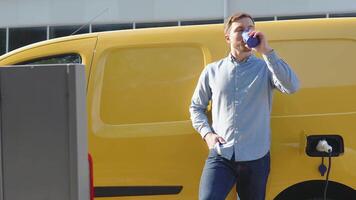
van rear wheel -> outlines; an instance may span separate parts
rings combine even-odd
[[[324,200],[324,196],[325,182],[324,180],[312,180],[298,183],[287,188],[277,195],[273,200]],[[326,196],[328,200],[356,200],[356,193],[354,189],[346,185],[333,181],[329,181],[329,185]]]

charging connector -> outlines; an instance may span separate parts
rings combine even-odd
[[[317,151],[322,152],[330,153],[332,152],[332,148],[328,143],[326,140],[320,140],[317,145],[316,148]]]

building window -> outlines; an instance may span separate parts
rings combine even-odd
[[[82,27],[79,31],[79,28],[83,25],[75,25],[73,26],[54,26],[50,27],[49,37],[50,39],[55,38],[67,36],[72,35],[82,34],[85,33],[89,33],[89,28],[88,26]]]
[[[320,18],[324,18],[327,16],[323,14],[321,15],[306,15],[290,16],[278,16],[277,19],[280,20],[286,20],[301,19],[307,19]]]
[[[1,55],[6,53],[6,29],[0,29],[0,55]]]
[[[213,20],[204,20],[188,21],[183,21],[182,20],[181,25],[194,25],[209,24],[219,24],[224,22],[224,20],[222,19],[217,19]]]
[[[10,28],[9,31],[9,49],[10,51],[21,47],[29,44],[41,41],[46,40],[47,36],[46,38],[47,31],[46,27],[29,27],[27,28]]]
[[[39,58],[18,63],[15,65],[27,65],[44,64],[59,64],[78,63],[82,63],[82,60],[79,54],[64,54],[62,55],[58,55],[46,57]]]
[[[151,23],[136,23],[136,28],[145,28],[160,27],[175,26],[179,25],[178,24],[178,22],[153,22]]]
[[[131,23],[126,23],[124,24],[93,24],[92,27],[92,32],[110,31],[114,30],[118,30],[131,29],[133,28],[133,24]]]
[[[253,21],[257,21],[255,22],[260,21],[273,21],[274,19],[274,17],[257,17],[253,19],[255,20]]]
[[[339,17],[356,17],[356,13],[338,13],[334,14],[329,14],[329,17],[336,17],[334,18]]]

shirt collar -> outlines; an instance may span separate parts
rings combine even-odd
[[[230,61],[234,64],[239,64],[246,63],[251,60],[251,59],[253,56],[253,54],[249,55],[245,60],[241,61],[239,61],[230,53],[228,57],[229,57]]]

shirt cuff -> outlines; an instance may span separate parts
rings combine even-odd
[[[264,59],[267,63],[272,65],[273,67],[275,63],[277,63],[280,58],[278,56],[274,50],[272,50],[272,51],[266,54],[263,54],[263,57]]]
[[[204,138],[208,133],[213,132],[210,127],[203,127],[200,131],[200,135],[202,136],[203,140]]]

